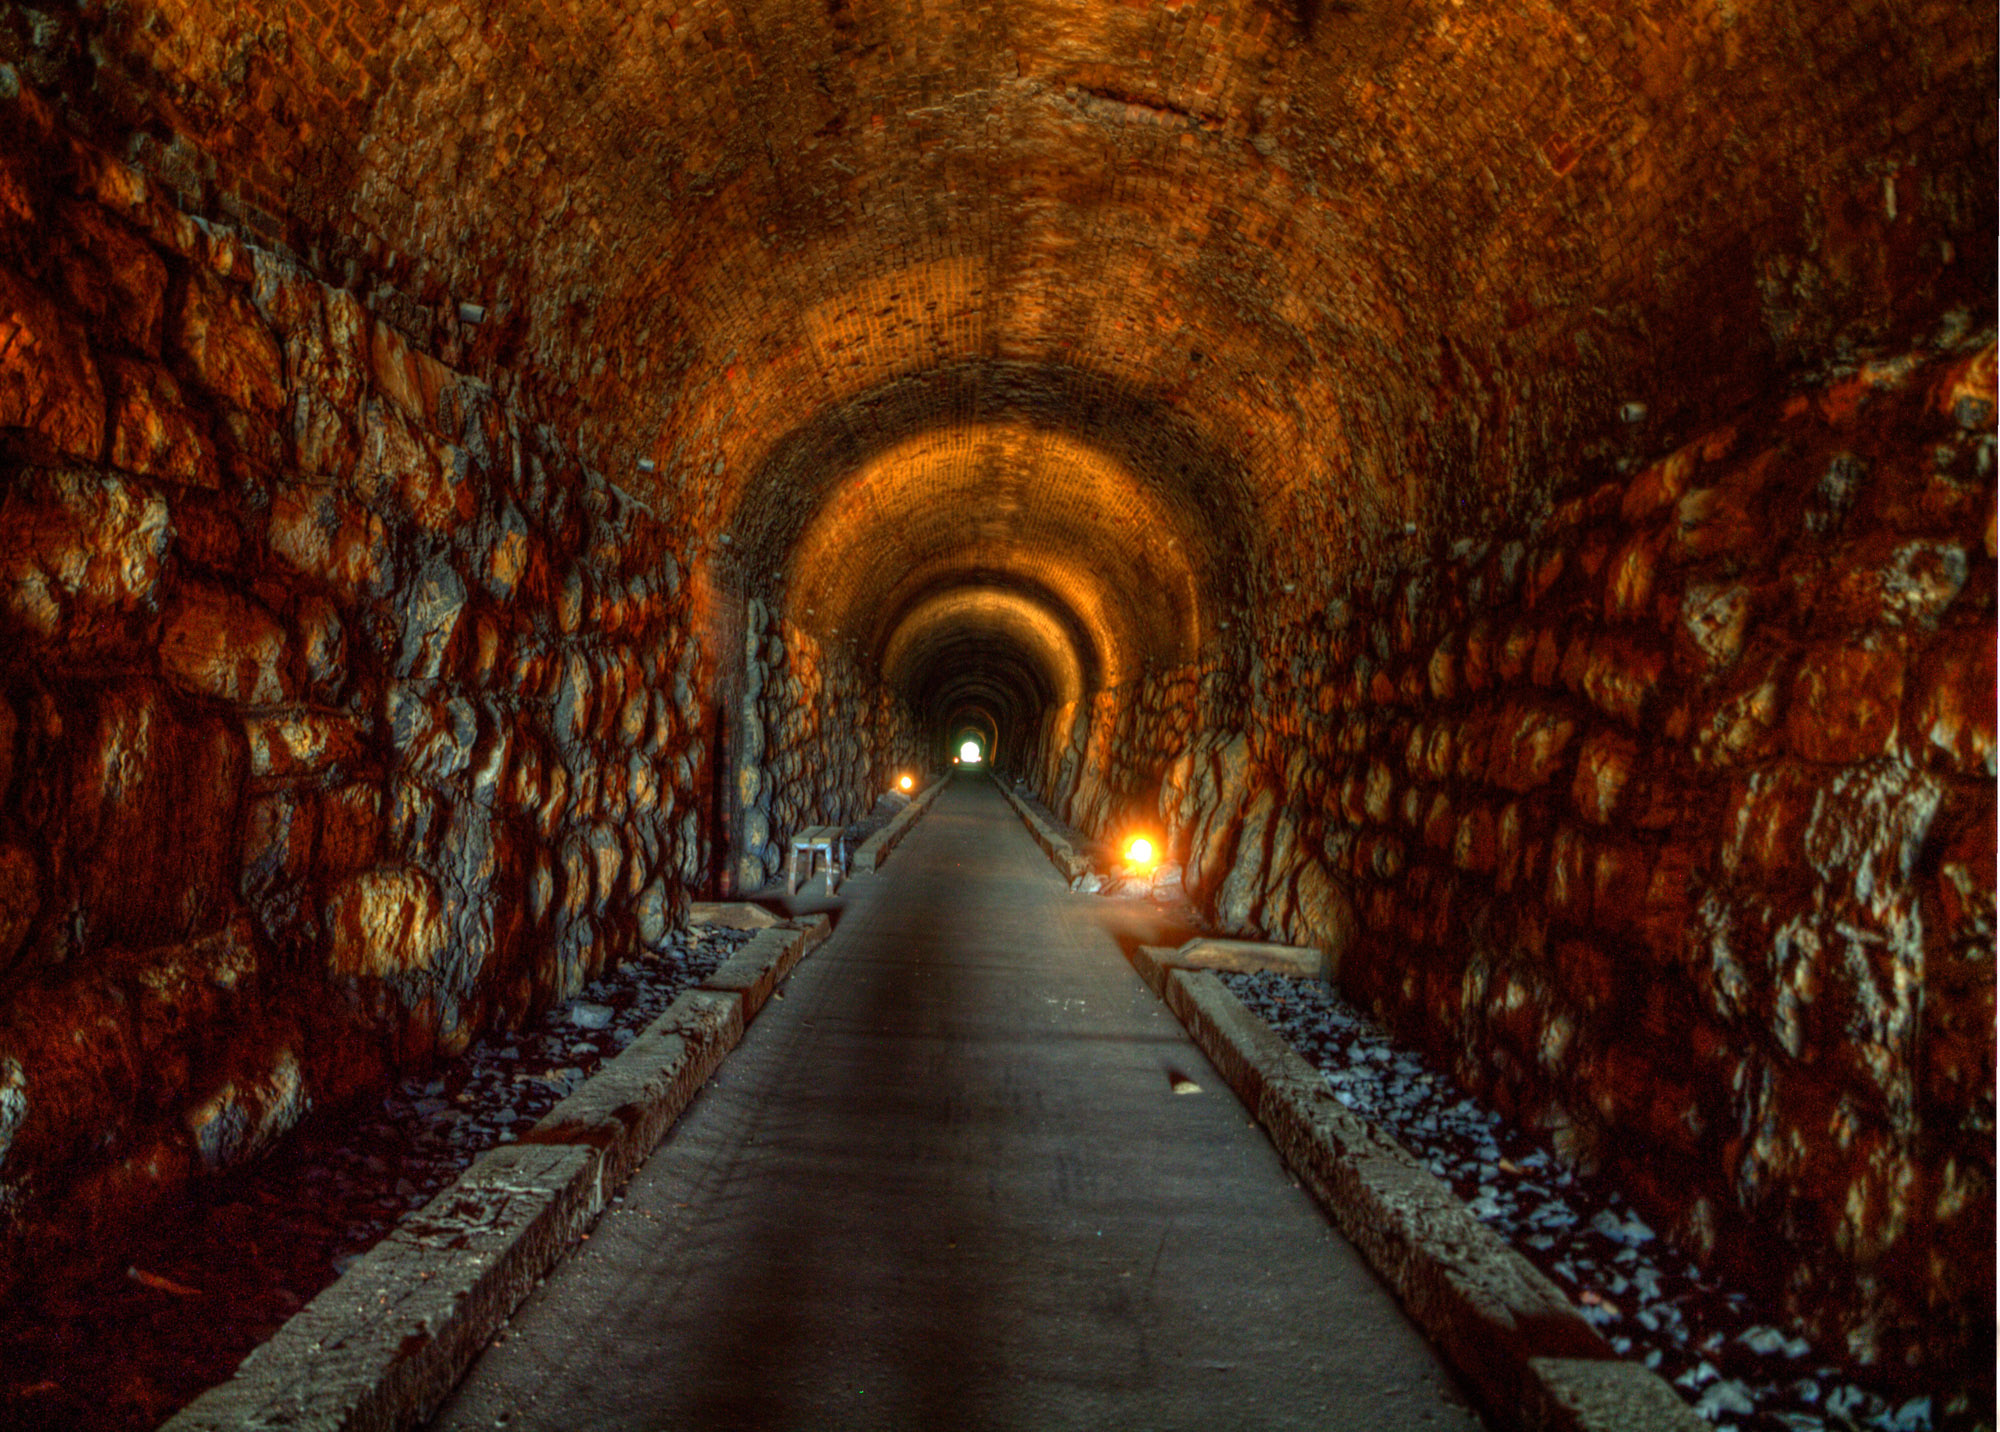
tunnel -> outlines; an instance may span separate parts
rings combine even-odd
[[[1994,1426],[1996,58],[1992,9],[1958,0],[1531,0],[1508,6],[1303,0],[1000,0],[974,7],[835,0],[286,4],[10,5],[0,16],[0,1290],[0,1424],[137,1428],[163,1424],[321,1292],[303,1285],[235,1304],[134,1240],[250,1216],[240,1187],[371,1110],[697,937],[696,911],[777,901],[806,832],[874,829],[913,794],[936,799],[881,874],[842,885],[829,950],[856,938],[979,811],[1096,864],[1037,872],[1054,922],[1183,918],[1184,936],[1317,950],[1338,997],[1565,1168],[1609,1181],[1694,1278],[1742,1288],[1787,1338],[1881,1390],[1881,1421],[1816,1405],[1785,1426]],[[992,940],[1015,918],[971,843],[949,878]],[[234,1329],[215,1371],[131,1350],[190,1324]],[[1725,1426],[1730,1365],[1680,1392]],[[1157,842],[1157,873],[1119,864],[1134,835]]]

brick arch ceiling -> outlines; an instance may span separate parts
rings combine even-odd
[[[894,455],[913,442],[1032,446],[1044,432],[1118,471],[1131,506],[1202,540],[1180,574],[1198,637],[1277,582],[1331,583],[1355,562],[1537,502],[1555,478],[1666,438],[1789,366],[1892,337],[1957,300],[1986,309],[1994,238],[1991,10],[1981,4],[1566,0],[1342,6],[1256,0],[924,6],[859,0],[524,4],[455,0],[399,8],[166,0],[5,21],[10,54],[157,175],[370,292],[378,310],[453,357],[524,372],[554,417],[576,422],[604,467],[708,529],[742,531],[753,560],[852,613],[981,580],[943,554],[917,585],[836,593],[830,569],[807,562],[816,511],[856,484],[921,480]],[[1059,594],[1105,658],[1144,663],[1178,649],[1064,587],[1074,562],[1023,538],[1003,575]],[[1008,468],[1038,520],[1066,522],[1053,466],[1026,457]],[[1646,424],[1624,436],[1613,416],[1636,398]],[[1106,530],[1113,563],[1143,559]]]
[[[1058,602],[1008,586],[967,584],[934,592],[903,615],[890,635],[880,667],[888,684],[903,694],[931,731],[941,731],[969,706],[986,713],[993,745],[1026,739],[1039,712],[1080,698],[1088,686],[1076,631]]]
[[[1074,701],[1086,687],[1117,685],[1145,666],[1185,662],[1201,646],[1199,588],[1217,563],[1215,530],[1200,525],[1189,501],[1175,504],[1120,454],[1014,415],[967,422],[945,413],[932,426],[881,447],[802,506],[805,530],[786,540],[787,522],[740,523],[786,510],[783,489],[746,503],[738,518],[742,554],[783,577],[791,615],[827,637],[847,640],[923,710],[933,710],[946,673],[935,670],[934,654],[947,649],[976,666],[983,661],[980,632],[1032,655],[1030,688],[1042,701]],[[819,472],[829,468],[824,449],[816,448]]]
[[[950,710],[947,720],[940,729],[951,734],[945,737],[951,755],[957,755],[966,736],[978,736],[990,760],[999,741],[999,728],[985,708],[975,703],[968,703]]]

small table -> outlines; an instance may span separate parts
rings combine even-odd
[[[790,842],[790,857],[788,863],[788,894],[795,894],[801,882],[800,861],[804,859],[804,879],[809,881],[813,874],[816,856],[824,854],[827,864],[827,892],[831,895],[846,872],[845,829],[840,826],[823,825],[808,827],[794,834]]]

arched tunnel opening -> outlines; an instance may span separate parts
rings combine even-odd
[[[277,1266],[247,1177],[294,1165],[393,1221],[431,1196],[361,1171],[404,1116],[536,1149],[594,1043],[588,1014],[761,936],[725,924],[876,907],[892,826],[910,890],[947,848],[982,940],[1089,922],[1129,957],[1158,933],[1319,952],[1320,984],[1567,1171],[1605,1180],[1692,1282],[1744,1288],[1771,1326],[1695,1357],[1677,1393],[1716,1425],[1777,1426],[1741,1359],[1799,1360],[1786,1426],[1992,1426],[1994,1297],[1995,47],[1990,7],[1537,1],[1523,10],[1215,3],[667,7],[430,4],[309,20],[289,6],[177,3],[0,14],[0,1291],[0,1425],[161,1426],[358,1258],[359,1214],[252,1294],[251,1267]],[[548,1028],[547,1065],[471,1105],[465,1060]],[[1061,867],[1029,896],[965,832],[999,818]],[[1591,1291],[1587,1319],[1628,1359],[1639,1293]],[[210,1256],[206,1281],[145,1235]]]

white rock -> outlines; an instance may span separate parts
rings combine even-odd
[[[1690,1390],[1701,1387],[1719,1377],[1719,1372],[1709,1361],[1703,1360],[1674,1380],[1674,1385]]]
[[[1748,1415],[1756,1410],[1745,1385],[1735,1380],[1719,1380],[1708,1386],[1694,1405],[1695,1413],[1713,1422],[1721,1414],[1729,1413]]]
[[[1761,1355],[1771,1355],[1783,1349],[1787,1341],[1783,1333],[1774,1328],[1758,1325],[1746,1329],[1738,1335],[1737,1340],[1752,1351]]]
[[[1594,1218],[1591,1226],[1598,1232],[1612,1241],[1625,1246],[1636,1246],[1651,1241],[1654,1236],[1653,1230],[1635,1215],[1622,1220],[1612,1210],[1604,1210]]]
[[[1883,1425],[1895,1432],[1929,1432],[1933,1425],[1932,1400],[1928,1394],[1910,1400],[1897,1409]]]

